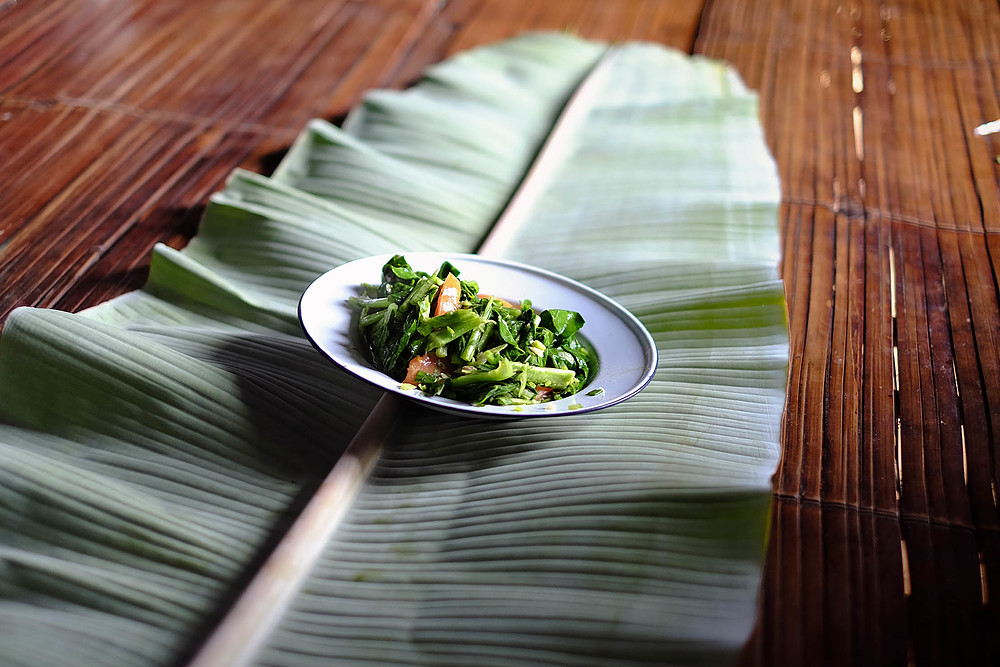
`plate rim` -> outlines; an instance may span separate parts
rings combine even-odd
[[[314,348],[325,358],[353,376],[384,391],[388,391],[408,400],[448,414],[483,419],[517,419],[570,416],[595,412],[621,403],[632,398],[648,386],[656,372],[658,363],[658,351],[652,335],[635,315],[612,298],[585,284],[553,271],[514,260],[460,252],[413,250],[370,255],[345,262],[326,271],[313,279],[301,294],[297,306],[297,316],[301,330]],[[478,406],[443,397],[429,396],[415,389],[407,390],[399,388],[399,382],[374,368],[359,349],[358,354],[372,373],[382,376],[377,380],[357,372],[350,364],[328,351],[317,339],[318,333],[310,330],[303,308],[313,293],[333,273],[342,271],[352,264],[375,263],[381,266],[395,255],[401,255],[414,265],[410,258],[420,256],[415,261],[420,264],[420,259],[434,260],[438,265],[446,259],[466,273],[460,262],[467,261],[492,265],[497,268],[531,274],[564,288],[568,288],[581,293],[615,315],[634,336],[643,355],[642,372],[637,374],[637,380],[624,391],[609,398],[585,405],[579,402],[579,398],[587,394],[587,389],[554,402],[538,404],[528,411],[520,406]],[[593,339],[581,329],[581,334],[593,345]],[[599,369],[603,364],[602,356],[597,347]],[[336,283],[347,288],[361,283]],[[579,407],[569,408],[573,400]],[[565,404],[565,408],[552,407],[560,404]],[[349,350],[344,356],[351,357]],[[349,305],[338,306],[347,309]],[[593,387],[593,380],[587,387]]]

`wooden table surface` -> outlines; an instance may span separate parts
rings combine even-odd
[[[1000,196],[1000,136],[976,136],[974,127],[1000,117],[1000,8],[995,0],[602,0],[229,0],[204,4],[173,0],[7,0],[0,10],[0,319],[19,304],[78,310],[143,285],[152,246],[159,241],[180,248],[192,235],[208,197],[236,165],[266,173],[310,117],[339,118],[370,87],[404,87],[427,65],[460,50],[534,29],[568,29],[590,38],[651,40],[730,62],[761,95],[761,120],[784,182],[780,225],[792,347],[782,461],[774,479],[773,515],[757,632],[743,654],[747,665],[996,664],[1000,659],[1000,538],[997,497],[1000,474]]]

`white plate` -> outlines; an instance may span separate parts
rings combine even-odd
[[[477,282],[481,291],[517,301],[528,299],[539,309],[552,308],[575,310],[583,316],[585,324],[578,334],[597,353],[598,369],[584,389],[575,395],[551,402],[525,406],[477,406],[447,398],[428,396],[416,389],[400,390],[400,382],[375,369],[363,354],[356,328],[357,310],[348,303],[348,298],[361,294],[361,283],[379,284],[383,266],[393,255],[379,255],[343,264],[319,277],[306,289],[299,302],[299,316],[303,329],[316,348],[334,362],[358,377],[386,390],[444,412],[484,418],[515,418],[544,417],[583,413],[608,407],[634,396],[650,381],[656,369],[657,354],[653,339],[640,322],[628,311],[601,293],[577,282],[548,271],[518,263],[487,258],[476,255],[432,252],[402,253],[414,269],[434,273],[445,259],[460,269],[462,279]]]

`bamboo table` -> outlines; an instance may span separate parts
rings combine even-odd
[[[993,582],[1000,581],[997,487],[1000,480],[1000,196],[1000,135],[977,135],[973,129],[1000,116],[1000,9],[996,2],[921,0],[711,0],[707,1],[325,0],[189,3],[178,0],[94,2],[7,0],[0,13],[0,318],[20,304],[78,310],[142,285],[154,243],[182,247],[193,233],[206,199],[236,165],[266,173],[310,117],[340,117],[370,87],[404,87],[429,64],[465,48],[535,29],[569,29],[591,39],[647,39],[730,62],[761,95],[761,119],[783,180],[783,270],[790,323],[791,358],[782,461],[774,478],[772,522],[757,631],[743,654],[746,665],[985,664],[1000,661],[998,599]]]

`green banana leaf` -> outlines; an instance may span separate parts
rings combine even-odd
[[[660,364],[652,383],[635,398],[602,412],[543,420],[483,422],[405,407],[379,461],[287,610],[260,641],[257,664],[713,664],[733,662],[753,626],[770,497],[769,478],[777,464],[788,346],[782,286],[776,274],[778,181],[757,120],[756,98],[726,65],[649,44],[604,45],[561,34],[532,34],[463,53],[435,66],[409,91],[373,91],[340,128],[318,120],[307,125],[272,178],[237,170],[209,204],[199,233],[184,251],[156,248],[147,287],[78,315],[28,308],[11,314],[0,341],[0,568],[0,650],[8,664],[169,665],[195,653],[359,429],[379,398],[378,392],[327,363],[305,341],[296,322],[296,300],[312,279],[334,266],[366,255],[409,250],[475,251],[498,222],[507,232],[491,252],[556,271],[601,290],[637,314],[656,340]]]

